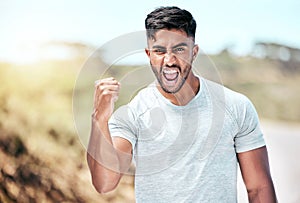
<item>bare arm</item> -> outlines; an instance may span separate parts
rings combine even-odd
[[[240,166],[243,179],[247,189],[249,202],[252,203],[275,203],[277,202],[274,188],[272,180],[270,173],[267,150],[265,146],[260,148],[245,152],[237,154]]]
[[[118,184],[123,173],[124,173],[129,169],[132,156],[132,147],[130,142],[122,138],[111,138],[108,126],[108,121],[112,114],[114,107],[114,103],[117,98],[120,84],[114,78],[108,78],[100,81],[95,87],[94,110],[92,118],[92,129],[88,147],[87,160],[91,174],[94,187],[100,193],[108,192],[114,189]]]

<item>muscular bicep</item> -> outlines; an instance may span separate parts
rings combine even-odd
[[[121,137],[112,137],[112,139],[114,147],[117,151],[118,156],[120,164],[120,172],[122,173],[126,173],[128,170],[130,166],[132,158],[132,145],[128,140]]]
[[[243,179],[245,184],[248,191],[251,190],[266,186],[270,184],[271,179],[269,167],[268,155],[266,147],[265,146],[260,148],[258,148],[250,151],[239,153],[237,154],[240,166]]]
[[[265,146],[260,148],[238,154],[238,158],[240,166],[243,179],[245,183],[247,189],[249,202],[253,203],[256,202],[274,203],[277,202],[276,197],[275,191],[270,173],[269,166],[267,150]]]

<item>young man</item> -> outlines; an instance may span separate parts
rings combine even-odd
[[[123,174],[127,172],[133,156],[136,164],[135,183],[136,202],[237,202],[237,164],[239,163],[248,194],[249,202],[277,202],[269,168],[267,151],[255,109],[250,101],[244,96],[194,74],[192,68],[192,64],[198,52],[198,47],[195,43],[196,22],[188,11],[175,7],[161,7],[150,13],[145,20],[148,47],[145,51],[150,60],[152,69],[157,81],[139,92],[137,96],[125,107],[118,110],[113,114],[114,105],[119,93],[120,83],[113,78],[102,79],[96,85],[94,104],[94,113],[92,117],[92,128],[87,157],[93,183],[98,192],[103,193],[114,190]]]

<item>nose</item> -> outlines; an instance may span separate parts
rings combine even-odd
[[[164,60],[165,65],[171,66],[172,65],[176,63],[176,56],[170,51],[169,51],[165,53]]]

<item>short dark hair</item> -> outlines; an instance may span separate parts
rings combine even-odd
[[[152,38],[157,30],[162,29],[178,29],[183,31],[188,35],[186,36],[191,37],[195,38],[196,26],[196,22],[194,19],[192,15],[189,11],[173,6],[169,6],[167,7],[160,7],[148,14],[145,20],[145,26],[148,38]]]

